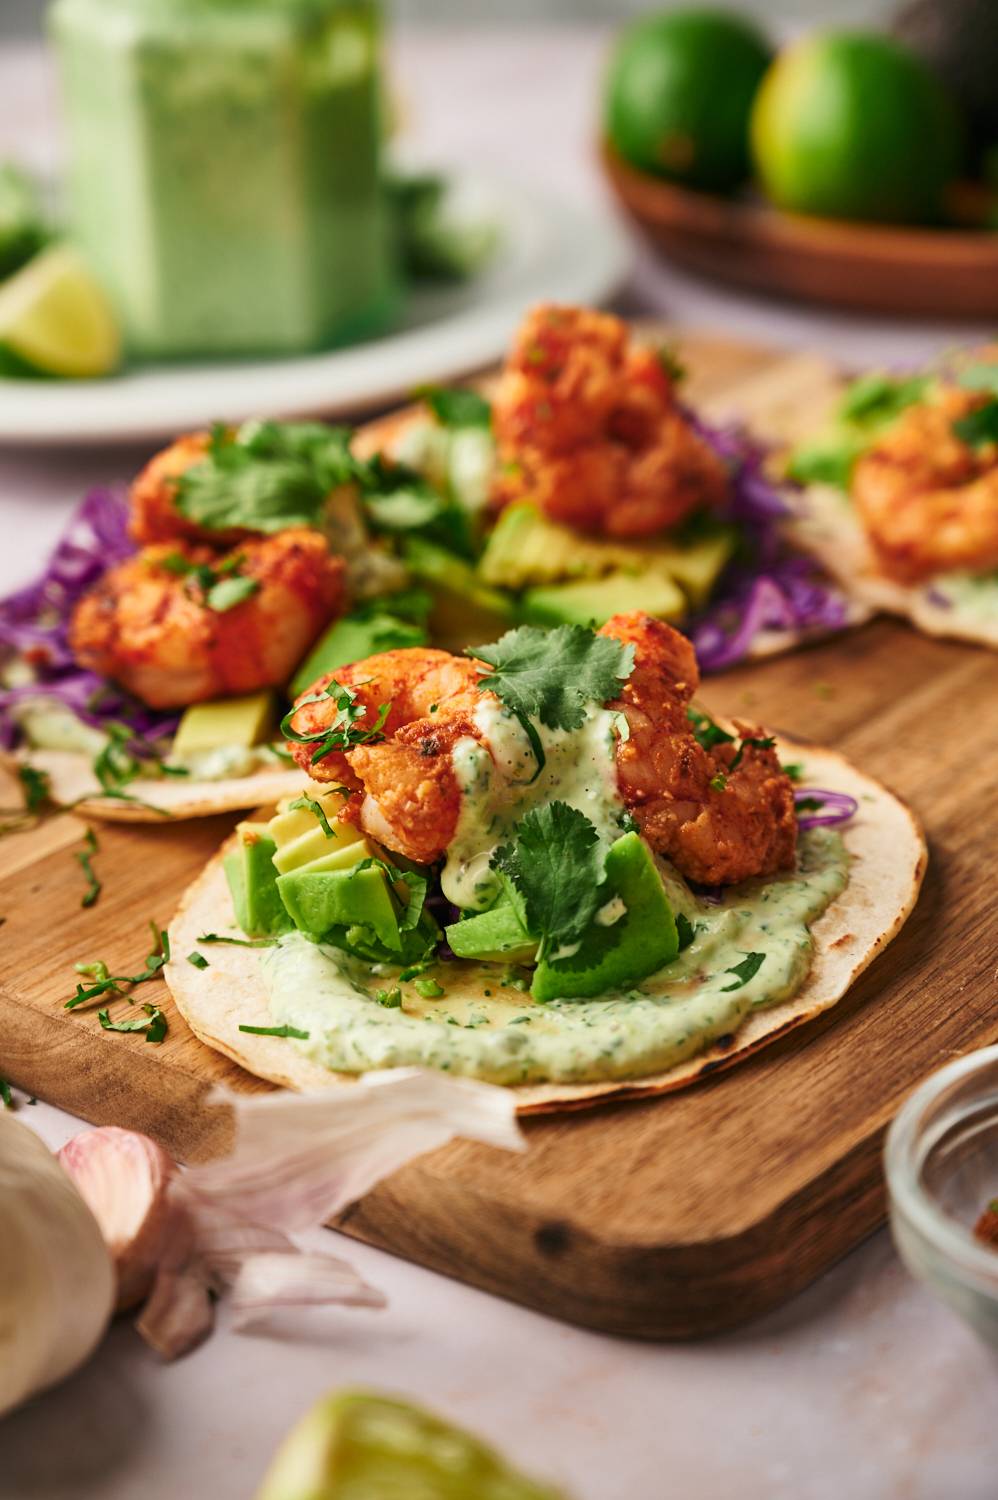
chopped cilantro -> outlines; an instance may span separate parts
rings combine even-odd
[[[23,789],[25,810],[31,814],[36,814],[52,800],[50,773],[27,764],[19,766],[17,771],[18,779]]]
[[[10,1110],[14,1109],[14,1102],[10,1084],[4,1078],[0,1078],[0,1099],[5,1109]]]
[[[716,792],[723,792],[727,786],[727,776],[722,772],[718,772],[709,780],[709,787]]]
[[[450,428],[480,427],[490,429],[492,416],[490,403],[477,392],[468,388],[448,388],[436,386],[425,386],[414,390],[413,397],[424,401],[440,425]]]
[[[571,730],[583,725],[587,704],[607,702],[619,696],[621,686],[633,670],[634,648],[578,625],[564,625],[550,631],[524,625],[507,632],[497,643],[466,652],[490,665],[494,670],[479,679],[479,689],[492,691],[515,714],[528,736],[537,764],[534,780],[546,762],[533,717],[549,728]]]
[[[147,1019],[137,1018],[127,1021],[111,1022],[108,1010],[103,1008],[98,1011],[98,1019],[102,1028],[113,1032],[126,1033],[143,1033],[147,1042],[158,1044],[164,1040],[167,1032],[167,1024],[165,1016],[160,1008],[152,1004],[144,1004],[142,1008]]]
[[[765,960],[765,953],[750,952],[743,958],[742,962],[724,971],[737,976],[735,982],[722,987],[722,992],[729,992],[745,986],[757,973]]]
[[[209,967],[208,960],[199,952],[194,949],[187,957],[187,962],[198,969],[203,970]]]
[[[377,1003],[386,1008],[402,1008],[402,994],[398,985],[390,989],[381,989],[377,990],[374,997]]]
[[[538,959],[579,936],[591,922],[599,903],[598,889],[603,879],[605,852],[594,826],[582,812],[559,800],[529,811],[516,826],[514,841],[497,848],[490,863],[510,880],[524,901],[527,931],[539,939]]]
[[[993,442],[998,442],[998,396],[953,423],[953,431],[964,442],[974,447]]]
[[[687,377],[687,370],[679,356],[675,345],[668,343],[660,346],[656,351],[658,360],[664,372],[673,383],[679,384]]]
[[[333,831],[321,803],[305,794],[301,795],[288,804],[289,810],[302,809],[307,809],[311,811],[318,821],[326,838],[334,837]]]
[[[800,485],[826,484],[844,491],[848,491],[854,464],[866,445],[859,438],[849,437],[832,444],[804,445],[794,451],[787,462],[786,473],[789,479]]]
[[[252,948],[276,945],[276,938],[259,938],[251,939],[230,937],[213,933],[203,933],[198,935],[197,942],[207,944],[221,944]]]
[[[106,963],[102,960],[86,963],[79,962],[74,965],[76,972],[95,981],[88,987],[77,982],[75,995],[65,1003],[65,1008],[72,1010],[105,994],[119,996],[139,985],[156,978],[170,957],[169,934],[151,922],[155,947],[146,958],[144,970],[135,976],[119,976],[110,974]]]
[[[775,745],[775,737],[743,737],[740,741],[734,757],[730,763],[729,770],[734,771],[742,760],[746,748],[769,749]]]
[[[800,762],[791,762],[783,765],[781,768],[783,772],[792,782],[799,783],[803,778],[805,771],[804,763]]]
[[[818,797],[811,796],[801,798],[795,802],[795,809],[798,814],[805,812],[815,811],[819,810],[825,806],[824,800]]]
[[[282,1038],[292,1038],[302,1040],[309,1040],[310,1032],[286,1024],[278,1026],[262,1027],[240,1024],[238,1028],[240,1032],[256,1035],[272,1036]]]
[[[242,575],[221,578],[210,586],[205,594],[205,602],[209,609],[217,613],[226,612],[243,602],[259,591],[261,585],[258,579]]]
[[[357,703],[357,692],[333,680],[320,692],[309,695],[292,708],[281,721],[281,731],[284,737],[296,743],[315,746],[310,757],[314,764],[329,755],[362,744],[376,743],[383,739],[383,728],[391,708],[391,702],[380,704],[374,724],[365,728],[355,727],[366,711],[366,705]],[[299,708],[331,698],[336,708],[331,724],[307,734],[297,731],[291,723]]]
[[[102,884],[93,870],[92,861],[99,848],[97,838],[92,828],[88,827],[84,835],[85,849],[76,852],[75,857],[83,871],[88,883],[87,888],[81,900],[81,907],[91,908],[99,898],[102,888]]]
[[[724,730],[707,714],[688,706],[686,713],[687,719],[693,726],[693,735],[699,745],[705,750],[709,750],[720,744],[734,743],[735,737]]]
[[[929,374],[897,378],[882,372],[870,372],[852,382],[842,397],[838,413],[844,421],[864,426],[880,426],[891,420],[924,396],[931,382]]]
[[[329,491],[353,477],[354,461],[349,451],[349,430],[312,422],[284,423],[267,421],[247,423],[235,431],[216,424],[204,457],[178,477],[175,503],[182,515],[211,530],[243,525],[266,534],[294,526],[315,526],[319,522]]]
[[[684,913],[678,912],[675,918],[678,938],[679,940],[678,951],[681,952],[691,945],[696,935],[697,926],[690,922]]]

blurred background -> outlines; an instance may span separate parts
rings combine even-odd
[[[640,13],[650,8],[640,0],[503,0],[500,16],[493,0],[394,0],[389,11],[401,22],[429,22],[445,24],[524,22],[613,20]],[[840,25],[851,21],[872,24],[892,10],[889,0],[785,0],[730,0],[727,9],[745,12],[773,24],[820,20]],[[4,0],[0,8],[0,39],[41,35],[44,0]]]

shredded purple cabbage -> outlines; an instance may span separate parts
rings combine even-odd
[[[798,816],[798,828],[804,830],[821,826],[834,826],[850,820],[858,810],[858,802],[850,795],[832,790],[812,788],[795,789],[795,804],[816,801],[822,803],[822,809],[807,812]]]
[[[744,543],[719,579],[714,601],[684,627],[694,643],[701,668],[705,673],[722,671],[746,659],[757,636],[768,631],[785,631],[794,634],[836,631],[848,622],[848,602],[839,589],[830,583],[811,559],[791,552],[782,541],[779,523],[790,511],[762,471],[765,451],[738,427],[712,428],[687,410],[687,416],[698,433],[727,464],[733,481],[726,518],[737,524]]]
[[[49,699],[72,711],[81,721],[101,731],[112,722],[127,725],[134,737],[130,748],[138,755],[153,755],[155,742],[173,735],[180,716],[157,714],[104,679],[78,666],[68,641],[69,624],[76,603],[110,567],[131,556],[137,550],[127,531],[128,508],[123,494],[107,487],[91,490],[80,503],[50,557],[43,573],[36,581],[0,601],[0,664],[18,657],[30,663],[37,680],[22,686],[0,688],[0,745],[12,749],[22,736],[16,710],[23,702]]]

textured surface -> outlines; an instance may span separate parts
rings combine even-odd
[[[885,1124],[909,1088],[950,1055],[998,1038],[992,995],[978,980],[998,967],[998,942],[989,887],[979,876],[993,849],[980,812],[994,777],[973,749],[998,733],[998,656],[918,637],[901,625],[881,620],[850,636],[709,682],[705,700],[720,712],[757,715],[773,727],[838,748],[911,802],[926,823],[933,855],[921,903],[903,933],[830,1014],[774,1045],[738,1070],[668,1099],[609,1106],[583,1116],[529,1121],[531,1152],[521,1161],[460,1144],[408,1167],[349,1213],[348,1231],[486,1288],[589,1326],[646,1337],[686,1336],[730,1326],[790,1296],[874,1228],[884,1213],[878,1153]],[[105,828],[98,866],[107,890],[92,911],[80,910],[81,875],[70,855],[79,825],[63,818],[37,836],[9,839],[0,853],[9,874],[0,880],[4,966],[0,997],[3,1068],[13,1081],[88,1118],[146,1127],[188,1156],[217,1145],[212,1121],[205,1128],[198,1102],[216,1078],[247,1085],[247,1075],[195,1042],[175,1015],[163,1047],[99,1031],[94,1015],[66,1017],[59,1002],[72,991],[74,959],[104,957],[115,971],[134,972],[147,949],[145,921],[168,919],[179,894],[232,820],[162,828]],[[757,369],[771,382],[777,358],[714,341],[684,346],[698,396],[718,404]],[[144,998],[163,999],[151,983]]]

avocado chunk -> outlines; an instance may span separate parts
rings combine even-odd
[[[249,936],[271,936],[290,931],[292,923],[282,902],[277,887],[277,873],[272,862],[276,844],[268,836],[266,823],[243,822],[237,825],[238,846],[223,859],[223,867],[232,898],[237,925]]]
[[[561,998],[592,997],[633,986],[674,959],[678,953],[678,936],[673,913],[650,851],[637,833],[629,833],[614,842],[607,854],[604,885],[600,893],[603,903],[593,925],[586,931],[576,952],[563,958],[540,961],[535,970],[530,993],[540,1002]]]
[[[274,692],[268,688],[243,696],[195,704],[184,710],[174,739],[171,753],[173,757],[182,757],[196,753],[226,747],[248,748],[269,740],[274,732],[276,720]]]
[[[397,911],[389,886],[380,868],[372,865],[362,869],[319,871],[295,870],[277,877],[277,887],[287,912],[298,929],[317,939],[323,939],[337,930],[356,926],[368,928],[387,950],[398,952],[401,948]]]
[[[516,611],[512,600],[505,594],[485,584],[473,566],[444,548],[419,537],[410,537],[405,544],[405,560],[411,573],[432,591],[433,603],[430,618],[431,633],[436,643],[447,649],[459,649],[482,641],[493,640],[515,622]]]
[[[357,843],[361,838],[360,831],[353,826],[328,821],[333,835],[328,835],[319,823],[313,819],[313,828],[282,844],[275,839],[274,865],[280,875],[303,867],[337,850]]]
[[[602,538],[588,538],[543,516],[532,503],[523,501],[505,508],[490,536],[479,563],[479,574],[486,584],[518,590],[535,586],[595,578],[618,572],[640,576],[649,573],[677,583],[695,607],[706,601],[721,571],[735,549],[735,529],[717,520],[706,518],[697,526],[697,535],[686,540],[675,536],[639,542],[625,542]]]
[[[452,924],[445,929],[447,941],[455,955],[460,958],[488,961],[532,962],[538,943],[530,937],[513,905],[504,901],[490,910]]]
[[[278,804],[278,811],[270,820],[268,826],[269,834],[280,849],[301,835],[315,830],[319,824],[315,811],[300,796],[283,798]],[[344,805],[342,794],[335,788],[324,793],[315,787],[307,793],[310,801],[318,804],[341,842],[360,836],[359,831],[349,824],[341,824],[338,819]]]
[[[523,615],[528,622],[539,625],[577,624],[582,626],[601,625],[614,614],[636,610],[664,619],[679,620],[687,613],[686,599],[677,585],[667,578],[649,574],[635,576],[622,573],[612,573],[602,578],[528,589],[523,597]]]
[[[424,645],[429,639],[427,630],[421,625],[381,610],[362,615],[348,615],[334,622],[325,632],[299,667],[290,685],[290,695],[295,698],[305,692],[317,679],[339,667],[387,650]]]

